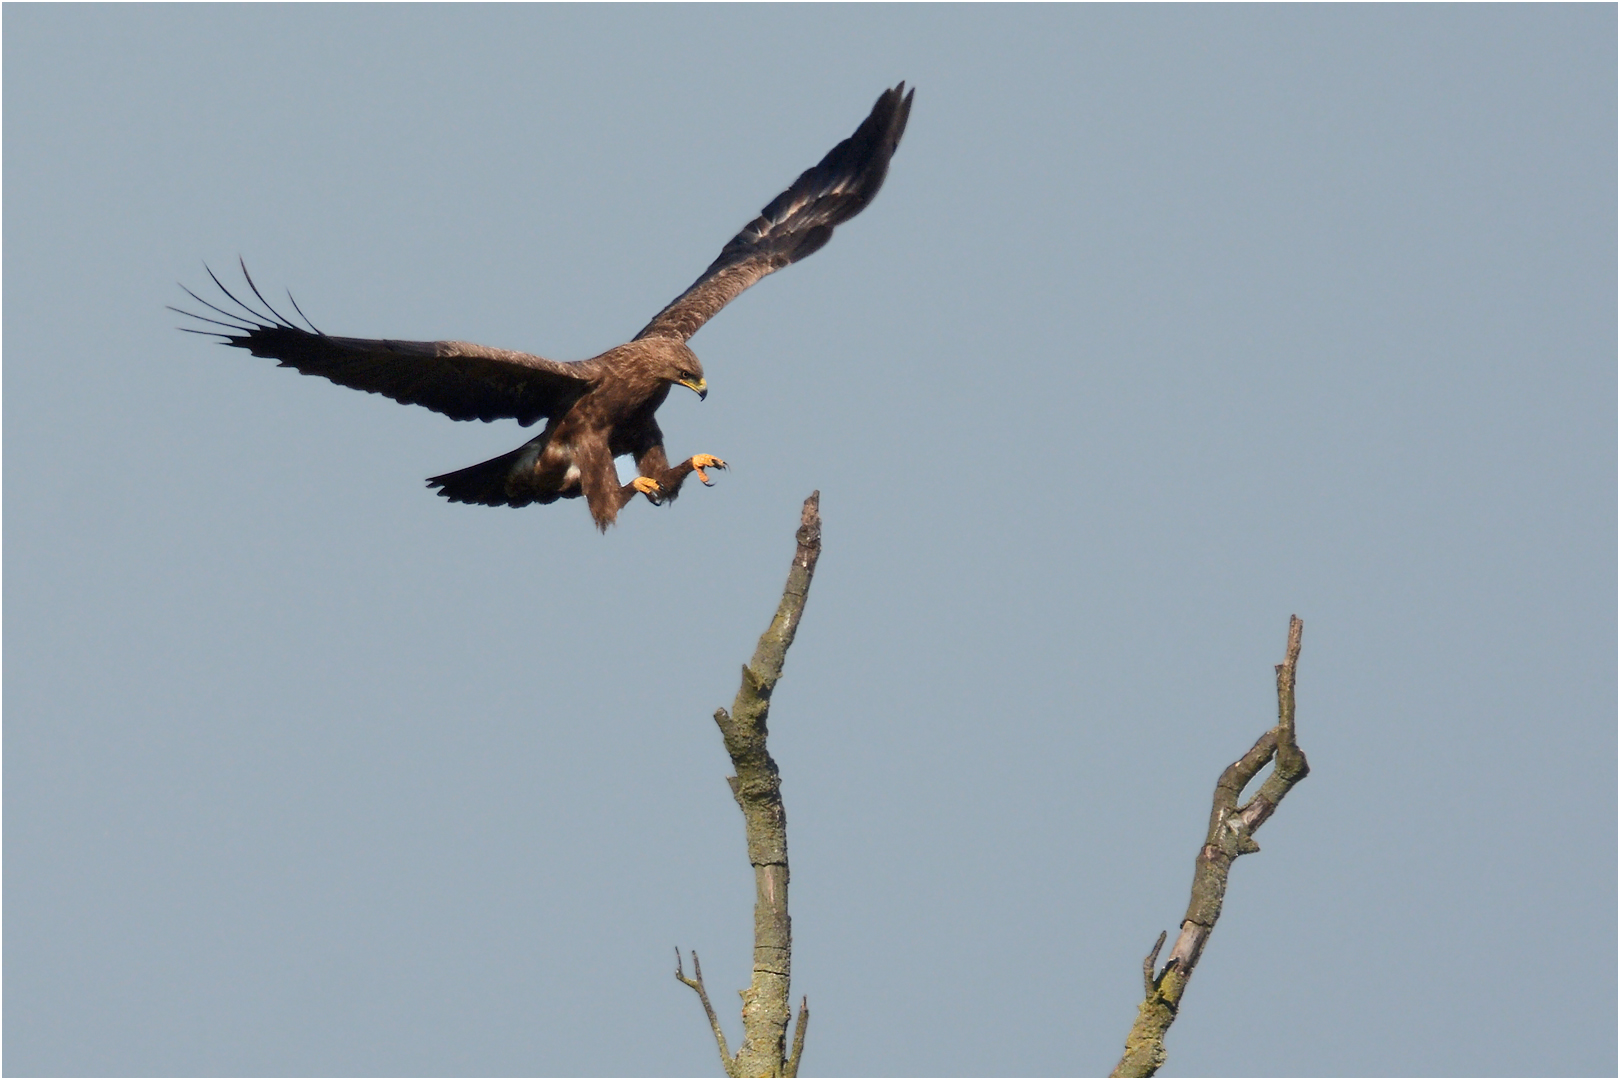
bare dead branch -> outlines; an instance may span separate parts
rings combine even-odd
[[[790,1057],[786,1053],[786,1031],[790,1017],[791,928],[788,912],[788,868],[785,812],[781,798],[779,769],[767,750],[767,723],[771,696],[783,670],[786,652],[794,640],[821,549],[820,492],[813,492],[803,505],[795,553],[776,615],[762,636],[749,663],[743,667],[740,687],[730,713],[721,708],[713,715],[736,773],[727,780],[744,817],[747,849],[756,884],[754,962],[751,986],[742,992],[744,1036],[735,1057],[726,1058],[724,1038],[718,1040],[729,1076],[795,1076],[802,1050],[809,1009],[802,1007]]]
[[[1187,984],[1221,912],[1231,865],[1239,856],[1260,851],[1251,834],[1267,820],[1294,785],[1308,774],[1309,766],[1295,739],[1295,686],[1303,623],[1297,616],[1291,618],[1284,663],[1275,666],[1279,720],[1241,758],[1224,770],[1216,785],[1207,835],[1196,861],[1190,901],[1177,940],[1162,971],[1153,975],[1158,953],[1166,937],[1163,933],[1144,965],[1145,998],[1125,1043],[1125,1052],[1111,1075],[1121,1077],[1152,1077],[1165,1061],[1164,1036],[1175,1018]],[[1274,767],[1256,794],[1240,808],[1236,803],[1242,792],[1269,761]]]
[[[719,1053],[728,1076],[738,1075],[731,1071],[733,1059],[728,1047],[726,1039],[704,986],[700,963],[696,951],[692,952],[694,971],[694,977],[689,979],[684,975],[680,950],[677,946],[675,950],[677,962],[675,977],[681,982],[694,990],[699,997],[716,1040]]]

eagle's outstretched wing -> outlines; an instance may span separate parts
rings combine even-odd
[[[400,403],[421,405],[457,420],[517,419],[525,427],[543,418],[562,415],[589,388],[596,373],[591,362],[563,363],[528,354],[454,341],[421,342],[335,337],[297,326],[274,310],[258,291],[243,264],[244,279],[266,311],[262,313],[236,297],[209,271],[216,285],[238,310],[227,310],[185,290],[196,301],[224,319],[205,316],[175,308],[171,310],[214,325],[217,329],[182,328],[190,332],[214,335],[257,356],[272,358],[305,374],[323,376],[340,385],[386,396]]]
[[[761,278],[815,252],[829,241],[835,226],[855,216],[870,203],[884,182],[890,160],[905,129],[914,92],[906,93],[904,82],[880,95],[871,112],[852,135],[833,148],[817,165],[805,172],[724,247],[720,255],[690,287],[664,309],[637,335],[637,339],[658,336],[687,340],[731,300]]]

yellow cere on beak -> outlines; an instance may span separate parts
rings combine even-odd
[[[694,381],[686,379],[679,380],[680,385],[686,386],[696,392],[701,400],[706,398],[707,389],[706,380],[700,378]]]

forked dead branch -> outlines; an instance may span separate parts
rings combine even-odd
[[[1308,774],[1309,766],[1295,739],[1295,682],[1303,624],[1296,615],[1291,621],[1284,663],[1275,666],[1279,721],[1245,754],[1225,770],[1217,782],[1207,836],[1197,858],[1190,902],[1178,936],[1165,967],[1155,975],[1156,962],[1167,936],[1162,933],[1143,964],[1145,996],[1126,1041],[1125,1052],[1111,1075],[1119,1077],[1152,1077],[1165,1061],[1164,1036],[1175,1018],[1187,984],[1221,911],[1230,868],[1236,857],[1261,850],[1251,835],[1267,820],[1294,785]],[[1236,800],[1269,760],[1276,763],[1256,795],[1240,806]]]
[[[804,502],[795,554],[776,615],[760,639],[750,662],[743,667],[740,687],[729,715],[723,707],[714,714],[736,774],[727,779],[745,820],[747,850],[756,885],[754,961],[751,986],[742,992],[744,1035],[736,1054],[732,1055],[706,990],[696,952],[692,953],[693,977],[686,977],[678,948],[676,978],[697,992],[715,1037],[725,1071],[731,1077],[796,1077],[810,1012],[802,1000],[791,1048],[787,1048],[786,1035],[790,1014],[791,932],[788,904],[789,876],[785,820],[778,767],[767,751],[767,721],[771,696],[800,621],[822,544],[818,491]]]
[[[804,502],[793,561],[777,612],[745,667],[731,712],[719,708],[714,715],[736,774],[727,779],[745,820],[747,850],[756,885],[753,978],[742,995],[743,1041],[733,1055],[707,992],[697,954],[692,954],[692,976],[687,975],[677,948],[675,977],[698,994],[727,1076],[796,1077],[809,1019],[808,1003],[802,1000],[790,1048],[786,1039],[790,1018],[791,928],[788,910],[789,876],[785,820],[778,767],[766,748],[770,699],[800,621],[822,545],[818,491]],[[1144,998],[1113,1076],[1153,1076],[1165,1061],[1164,1036],[1175,1019],[1185,988],[1220,914],[1231,866],[1238,856],[1259,851],[1252,836],[1309,769],[1295,736],[1295,684],[1303,623],[1292,617],[1284,662],[1276,666],[1278,721],[1243,756],[1223,771],[1216,785],[1208,831],[1197,858],[1191,897],[1178,937],[1162,970],[1154,970],[1168,935],[1162,933],[1143,964]],[[1253,797],[1239,806],[1238,799],[1269,761],[1275,766]]]

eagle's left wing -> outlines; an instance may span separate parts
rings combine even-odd
[[[545,418],[562,416],[592,385],[599,373],[595,361],[560,362],[524,353],[456,341],[411,341],[338,337],[297,326],[274,310],[257,289],[243,265],[243,273],[252,292],[267,311],[258,311],[230,292],[210,270],[211,278],[237,310],[229,310],[186,290],[191,297],[223,319],[172,308],[179,313],[212,325],[213,329],[181,328],[188,331],[217,337],[256,356],[272,358],[304,374],[318,375],[344,386],[382,395],[404,404],[421,405],[457,420],[517,419],[525,427]]]
[[[906,127],[914,91],[906,94],[904,82],[883,93],[855,133],[835,146],[816,166],[806,171],[724,247],[720,255],[688,289],[665,308],[637,335],[637,339],[659,336],[687,340],[731,300],[761,278],[817,251],[830,239],[835,226],[855,216],[871,202],[884,182],[890,160]]]

